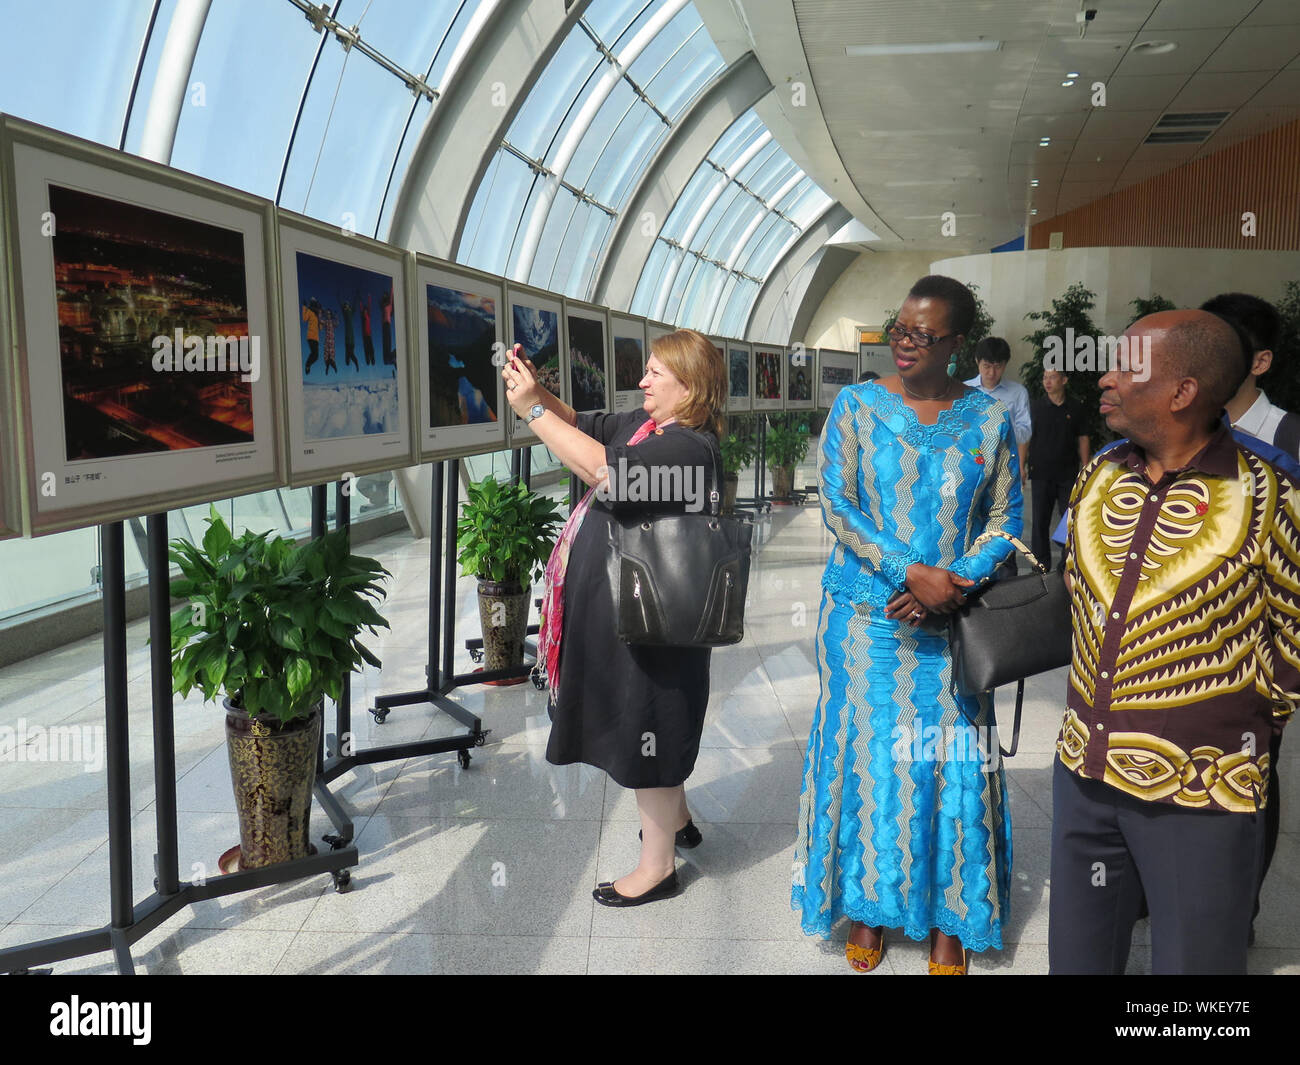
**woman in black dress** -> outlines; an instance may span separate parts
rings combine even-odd
[[[719,438],[727,375],[719,350],[699,332],[680,330],[654,340],[641,383],[643,410],[621,414],[577,413],[538,383],[535,368],[517,344],[503,371],[510,406],[558,459],[592,488],[573,511],[549,564],[538,655],[550,681],[552,728],[546,756],[554,764],[586,763],[605,770],[619,785],[635,789],[642,830],[641,861],[631,873],[594,889],[596,901],[613,906],[637,905],[677,894],[674,846],[696,846],[702,838],[690,818],[682,785],[695,766],[708,699],[710,650],[703,648],[661,648],[625,644],[616,637],[612,589],[608,580],[609,526],[615,515],[648,511],[697,511],[705,508],[721,474]]]

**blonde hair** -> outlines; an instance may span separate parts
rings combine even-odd
[[[723,414],[727,392],[727,380],[725,360],[720,350],[705,336],[691,329],[682,329],[659,337],[651,343],[651,352],[687,390],[688,395],[672,413],[677,422],[688,427],[709,430],[721,438],[723,426]]]

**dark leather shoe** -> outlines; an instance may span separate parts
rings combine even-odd
[[[595,901],[606,906],[619,907],[635,906],[675,896],[679,890],[679,882],[675,869],[669,876],[643,894],[633,897],[624,896],[615,889],[612,882],[601,883],[592,891]]]
[[[693,820],[688,820],[687,824],[675,833],[675,847],[685,849],[692,849],[702,843],[702,835],[698,828],[694,825]],[[643,833],[639,830],[638,835],[639,840],[643,838]]]

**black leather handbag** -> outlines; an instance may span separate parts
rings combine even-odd
[[[1018,747],[1025,678],[1070,664],[1071,656],[1071,610],[1062,572],[1047,570],[1020,540],[1002,533],[988,533],[976,540],[971,549],[997,535],[1009,540],[1036,568],[1032,574],[995,580],[969,595],[965,606],[947,617],[952,659],[952,686],[956,692],[970,697],[1014,681],[1018,684],[1011,750],[1001,752],[1010,758]]]
[[[748,519],[720,515],[720,493],[715,489],[709,493],[709,507],[698,513],[616,515],[609,525],[611,542],[608,569],[613,594],[618,638],[629,644],[694,647],[713,647],[737,643],[743,638],[743,623],[751,556],[752,524]]]

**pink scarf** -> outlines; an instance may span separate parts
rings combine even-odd
[[[543,596],[539,629],[537,664],[533,670],[543,669],[554,700],[558,698],[559,664],[564,606],[565,577],[572,544],[588,512],[595,489],[594,485],[587,492],[567,520],[545,569],[546,588]],[[635,446],[645,440],[657,426],[653,419],[647,419],[627,442],[627,446]]]

